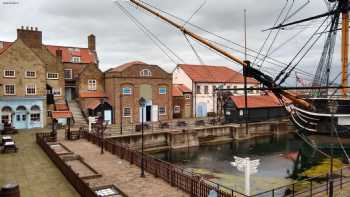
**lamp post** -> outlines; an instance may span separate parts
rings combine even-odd
[[[144,125],[144,109],[146,101],[142,96],[138,101],[142,111],[141,112],[141,137],[142,145],[141,149],[142,153],[141,158],[141,177],[143,178],[145,177],[144,170],[144,127],[143,129]]]
[[[329,103],[329,109],[331,113],[331,136],[334,137],[334,131],[336,128],[335,122],[334,119],[334,115],[337,111],[337,103],[334,101]],[[334,190],[333,177],[333,146],[334,146],[332,142],[331,147],[331,157],[330,170],[329,193],[329,197],[333,197]]]

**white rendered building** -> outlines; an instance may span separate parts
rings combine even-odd
[[[176,67],[173,73],[173,84],[183,84],[192,90],[193,96],[193,117],[203,117],[207,116],[208,112],[217,112],[217,100],[215,92],[215,88],[225,89],[229,89],[244,88],[244,79],[243,75],[229,68],[222,66],[196,65],[181,64]],[[251,78],[248,78],[247,83],[249,87],[256,87],[260,84],[255,80]],[[232,95],[244,95],[244,91],[232,90]],[[259,95],[259,91],[250,91],[248,95]]]

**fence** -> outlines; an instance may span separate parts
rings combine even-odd
[[[185,130],[197,128],[204,128],[210,126],[223,126],[228,125],[223,123],[215,117],[204,117],[206,118],[184,119],[176,119],[168,121],[151,122],[145,123],[144,132],[150,133],[155,132],[169,131],[187,129]],[[122,125],[122,129],[120,125],[108,125],[106,132],[111,135],[130,134],[140,132],[136,130],[137,127],[141,128],[140,123],[126,122],[124,121]],[[289,120],[283,119],[276,119],[269,122],[276,122],[276,124],[287,121]],[[260,124],[258,122],[251,124]],[[240,122],[235,124],[241,124]]]
[[[164,161],[159,160],[148,155],[144,155],[144,169],[151,174],[162,179],[172,185],[190,194],[194,197],[207,197],[209,192],[214,189],[217,192],[219,197],[249,197],[244,194],[227,187],[226,187],[205,179],[200,176],[182,168]],[[293,197],[312,196],[329,191],[329,174],[326,175],[315,177],[277,188],[268,191],[253,195],[250,197],[277,197],[288,196]],[[140,167],[142,154],[125,146],[116,143],[107,139],[103,139],[104,147],[109,152],[127,161]],[[347,167],[333,172],[334,188],[338,188],[342,189],[343,185],[350,182],[350,167]],[[94,144],[100,146],[102,142],[102,138],[83,130],[83,134],[86,139]]]
[[[97,196],[93,190],[89,187],[87,183],[80,179],[78,175],[56,154],[50,147],[47,143],[47,139],[50,137],[50,133],[37,133],[36,136],[36,141],[37,143],[44,151],[53,162],[66,178],[72,185],[81,196],[88,197],[97,197]]]
[[[254,197],[271,197],[288,196],[292,197],[313,196],[324,192],[329,193],[330,177],[329,172],[328,174],[321,176],[314,177],[287,185],[254,195]],[[334,189],[338,188],[341,190],[343,189],[343,185],[350,182],[350,167],[346,167],[341,169],[340,169],[333,172],[333,181]]]
[[[210,191],[215,190],[218,194],[219,197],[246,197],[246,195],[227,187],[218,184],[205,179],[189,171],[166,162],[157,159],[147,155],[144,155],[144,168],[147,172],[168,182],[171,186],[176,187],[188,193],[193,197],[207,197]],[[83,130],[83,134],[86,139],[94,144],[99,145],[99,146],[103,143],[105,149],[111,153],[127,161],[140,167],[141,165],[142,154],[136,151],[115,143],[107,139],[102,139],[91,133],[84,131]]]

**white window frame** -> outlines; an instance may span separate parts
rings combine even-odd
[[[91,91],[96,91],[97,89],[97,80],[93,79],[89,79],[88,82],[88,90]]]
[[[55,73],[49,72],[47,74],[47,79],[50,80],[58,80],[59,78],[59,73]],[[53,78],[49,77],[49,75],[57,75],[57,77],[51,77]]]
[[[128,106],[127,107],[123,107],[123,114],[122,114],[124,118],[128,118],[132,117],[132,108]],[[125,115],[125,109],[129,109],[130,111],[130,115]]]
[[[164,106],[160,106],[158,109],[159,115],[162,116],[167,115],[166,107]],[[161,108],[164,108],[164,112],[163,113],[161,112],[160,111]]]
[[[16,76],[16,70],[12,69],[4,69],[4,73],[3,74],[4,78],[15,78]],[[12,72],[11,71],[13,72],[13,76],[6,75],[6,71],[7,73],[8,71]]]
[[[159,94],[162,95],[166,95],[168,91],[167,88],[168,87],[159,87]],[[164,88],[165,90],[166,91],[162,93],[161,90],[162,89]]]
[[[64,69],[64,79],[73,79],[73,70],[71,69]],[[65,74],[66,71],[70,71],[70,78],[67,78]]]
[[[204,94],[209,94],[209,86],[205,85],[204,88]]]
[[[25,72],[25,78],[29,78],[33,79],[36,78],[37,75],[36,72],[37,71],[27,70]],[[34,74],[34,76],[28,76],[28,72],[33,72]]]
[[[53,88],[52,90],[52,94],[55,96],[61,96],[62,94],[61,88]],[[58,91],[57,92],[57,90],[58,90]],[[58,93],[60,94],[57,94]]]
[[[71,62],[74,63],[81,63],[81,57],[77,56],[72,56],[71,58]]]
[[[122,90],[122,95],[126,95],[129,96],[133,94],[133,91],[131,87],[123,87]],[[131,93],[125,93],[124,90],[128,90],[126,89],[131,90],[129,92]]]
[[[201,89],[202,89],[200,85],[196,85],[196,94],[201,94]],[[198,90],[199,90],[199,91],[198,92]]]
[[[14,84],[4,84],[4,95],[9,96],[17,95],[16,94],[16,85]],[[15,93],[11,94],[6,93],[6,86],[13,86],[14,88],[14,92]]]
[[[26,95],[36,95],[37,91],[36,88],[36,84],[27,84],[26,86],[25,93],[26,91]],[[34,93],[28,93],[28,90],[29,86],[33,86],[34,90]]]
[[[142,71],[141,69],[140,75],[144,77],[151,77],[152,76],[152,72],[148,69],[143,69]],[[147,74],[144,73],[147,72]]]
[[[180,114],[181,112],[181,106],[177,105],[175,106],[174,107],[174,113],[176,114]]]
[[[30,121],[33,122],[41,122],[41,113],[39,112],[34,112],[30,114]],[[36,115],[40,116],[38,118],[38,120],[32,120],[32,116],[34,115],[38,116]]]

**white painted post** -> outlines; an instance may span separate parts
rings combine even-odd
[[[245,158],[245,194],[248,196],[250,196],[250,158]]]
[[[260,161],[258,160],[254,160],[250,161],[250,158],[242,158],[234,156],[235,162],[231,162],[231,165],[235,167],[237,167],[238,171],[243,172],[244,172],[245,176],[245,194],[248,196],[250,196],[250,175],[253,174],[258,173],[257,168],[260,163]]]
[[[96,122],[96,117],[90,117],[88,118],[89,122],[89,126],[88,124],[89,128],[87,129],[89,129],[89,133],[91,133],[92,128],[92,124],[95,124]]]

